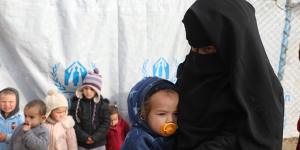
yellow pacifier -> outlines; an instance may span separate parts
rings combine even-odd
[[[160,127],[160,133],[164,136],[169,136],[175,133],[177,128],[177,125],[174,123],[166,123]]]

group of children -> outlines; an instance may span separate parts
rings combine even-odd
[[[147,77],[138,82],[131,90],[128,97],[128,110],[129,118],[132,126],[130,130],[128,124],[120,115],[116,104],[109,105],[108,99],[103,98],[101,94],[102,80],[96,69],[86,76],[81,86],[76,90],[75,95],[71,100],[71,106],[69,109],[67,99],[55,89],[50,89],[47,94],[44,100],[37,99],[29,101],[25,106],[23,115],[19,109],[19,95],[17,90],[13,88],[6,88],[0,91],[0,108],[1,112],[0,119],[0,150],[48,150],[121,150],[145,150],[149,149],[164,150],[172,149],[174,138],[174,134],[177,128],[176,120],[177,106],[179,99],[179,93],[176,87],[172,82],[156,77]]]

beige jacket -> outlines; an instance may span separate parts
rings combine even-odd
[[[78,150],[77,143],[75,131],[73,127],[75,123],[72,117],[71,116],[67,116],[63,121],[59,122],[54,121],[54,120],[49,117],[47,119],[45,123],[45,125],[49,130],[49,138],[50,142],[48,148],[48,150]]]

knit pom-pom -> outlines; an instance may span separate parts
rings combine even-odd
[[[54,88],[53,88],[49,90],[47,94],[50,96],[55,95],[57,92],[58,91]]]
[[[99,74],[99,72],[98,68],[95,68],[94,71],[94,73]]]

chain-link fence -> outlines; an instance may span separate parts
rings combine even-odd
[[[296,127],[300,112],[300,62],[298,58],[298,54],[300,43],[300,0],[248,0],[256,8],[256,12],[257,20],[261,36],[263,42],[271,63],[283,86],[285,94],[285,109],[284,132],[284,138],[295,137],[299,135]]]

